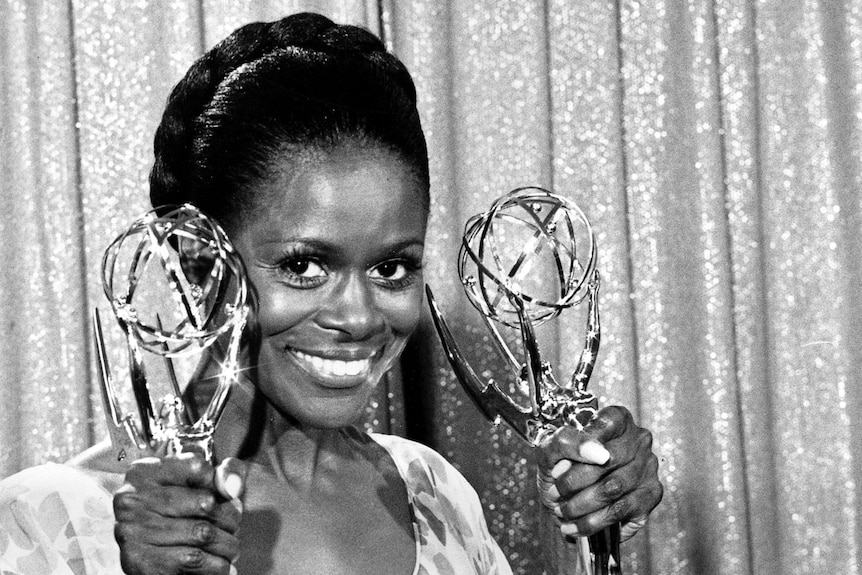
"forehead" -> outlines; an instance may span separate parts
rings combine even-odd
[[[349,241],[361,241],[368,236],[383,240],[388,236],[424,237],[427,215],[422,188],[411,170],[396,154],[376,147],[351,147],[343,146],[331,151],[306,153],[300,158],[285,158],[271,166],[270,177],[259,183],[253,193],[256,199],[255,208],[243,227],[283,239],[295,239],[307,236],[334,236]]]

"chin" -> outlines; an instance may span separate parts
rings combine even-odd
[[[358,424],[364,419],[366,410],[377,387],[377,381],[366,380],[362,384],[347,388],[327,388],[294,378],[292,386],[285,381],[270,381],[268,386],[263,381],[261,390],[272,405],[288,419],[294,420],[302,427],[321,429],[336,429]]]
[[[349,401],[344,402],[338,401],[315,402],[311,405],[306,405],[301,409],[291,410],[293,417],[304,427],[309,427],[317,429],[337,429],[357,425],[363,420],[369,401],[367,397],[362,403]]]

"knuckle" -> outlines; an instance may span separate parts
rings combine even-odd
[[[198,508],[203,512],[209,514],[216,510],[216,501],[214,495],[207,493],[200,496],[198,500]]]
[[[617,477],[610,477],[602,483],[599,491],[605,501],[613,501],[620,497],[625,492],[625,486],[622,480]]]
[[[643,447],[649,450],[651,450],[653,443],[653,437],[652,433],[648,430],[644,428],[638,428],[638,443]]]
[[[182,552],[180,558],[180,563],[184,569],[199,570],[205,567],[207,558],[207,555],[202,550],[195,548],[190,548]]]
[[[132,491],[118,491],[113,498],[113,507],[116,514],[118,514],[129,511],[135,507],[138,499],[136,494]]]
[[[203,459],[199,457],[195,454],[194,456],[189,458],[188,463],[187,462],[189,472],[195,475],[202,473],[204,467],[204,463]]]
[[[609,406],[600,410],[588,427],[592,431],[599,434],[604,437],[615,437],[622,433],[626,428],[631,417],[630,413],[625,407],[619,406]]]
[[[138,549],[130,550],[124,550],[121,551],[120,558],[121,567],[123,572],[130,575],[136,575],[143,572],[143,554]]]
[[[118,544],[123,545],[128,541],[129,541],[134,539],[130,536],[130,528],[127,524],[123,523],[116,523],[114,527],[114,537]]]
[[[215,538],[215,529],[213,525],[206,521],[199,521],[194,524],[192,529],[194,541],[205,545],[213,542]]]

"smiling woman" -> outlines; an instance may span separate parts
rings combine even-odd
[[[35,468],[5,482],[0,519],[16,530],[13,540],[1,540],[3,573],[41,573],[65,563],[77,573],[181,573],[404,574],[511,574],[506,558],[489,533],[477,495],[456,469],[431,449],[399,437],[360,432],[356,427],[377,384],[398,358],[420,319],[423,289],[422,264],[429,200],[428,158],[412,80],[404,66],[371,33],[312,14],[298,14],[273,23],[250,24],[239,29],[197,61],[173,91],[156,136],[150,196],[154,206],[192,202],[222,222],[244,262],[258,303],[242,350],[239,382],[215,433],[217,467],[194,454],[147,458],[125,465],[107,461],[99,448],[74,461],[74,467]],[[546,481],[543,502],[564,536],[586,535],[623,521],[625,533],[634,534],[662,496],[649,432],[637,426],[626,409],[604,409],[584,432],[562,427],[538,450],[539,469]],[[209,347],[188,396],[195,402],[222,362],[218,350]],[[59,509],[76,520],[58,521]]]
[[[324,428],[341,427],[358,421],[377,382],[397,359],[418,323],[422,304],[422,278],[421,267],[427,212],[420,185],[400,157],[376,145],[361,145],[348,141],[334,150],[297,164],[297,160],[286,157],[273,178],[252,192],[258,197],[268,198],[266,206],[231,234],[245,261],[258,296],[261,344],[259,354],[258,385],[279,410],[291,414],[303,424]]]

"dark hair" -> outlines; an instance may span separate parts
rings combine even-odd
[[[429,182],[427,149],[416,106],[416,89],[406,68],[371,32],[355,26],[339,25],[318,14],[301,13],[270,23],[254,23],[242,26],[196,61],[173,89],[155,137],[155,162],[150,175],[150,198],[153,206],[192,202],[224,223],[248,211],[252,198],[247,197],[247,187],[266,176],[275,160],[307,149],[330,150],[345,142],[381,146],[399,155],[416,176],[427,207]]]

